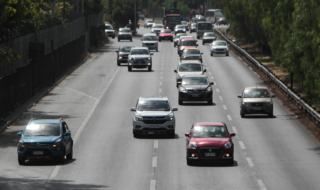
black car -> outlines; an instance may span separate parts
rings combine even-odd
[[[212,85],[215,83],[209,81],[205,75],[187,75],[183,77],[182,76],[182,80],[179,85],[179,95],[178,97],[179,101],[179,105],[180,105],[185,101],[206,101],[209,103],[207,104],[212,104],[212,94],[213,96],[212,89]]]
[[[116,51],[117,53],[117,64],[119,67],[121,63],[128,63],[128,56],[133,46],[122,46]]]
[[[197,48],[192,48],[188,49],[185,49],[182,53],[180,59],[181,60],[200,60],[201,64],[202,62],[202,56],[203,52],[202,54]]]

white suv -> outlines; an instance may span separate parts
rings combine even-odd
[[[174,139],[175,135],[175,120],[174,111],[178,111],[178,108],[171,108],[169,101],[167,97],[140,97],[137,102],[135,107],[131,108],[131,111],[134,112],[133,117],[133,136],[136,138],[143,134],[166,134]]]

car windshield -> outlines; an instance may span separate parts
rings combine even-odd
[[[149,20],[147,20],[147,23],[153,23],[155,21]]]
[[[131,30],[129,29],[120,29],[120,32],[131,32]]]
[[[108,25],[105,25],[105,29],[113,29],[112,26]]]
[[[208,85],[208,81],[206,77],[186,77],[182,79],[182,85]]]
[[[201,65],[199,64],[181,64],[179,67],[179,71],[182,72],[200,72],[201,70]]]
[[[130,52],[130,51],[132,47],[121,47],[119,52]]]
[[[226,46],[227,45],[226,42],[220,41],[216,41],[212,43],[212,46]]]
[[[226,130],[224,126],[195,126],[193,129],[191,136],[194,137],[200,138],[217,137],[223,138],[228,137],[227,131]]]
[[[212,24],[210,23],[198,23],[198,29],[201,30],[212,30]]]
[[[155,36],[144,36],[143,39],[143,41],[157,41],[157,37]]]
[[[153,28],[163,28],[163,25],[154,25]]]
[[[181,44],[183,46],[196,46],[196,41],[182,41]]]
[[[270,98],[270,95],[267,89],[260,89],[254,88],[256,89],[248,89],[244,91],[244,98]]]
[[[185,26],[181,25],[177,26],[175,27],[177,28],[185,28]]]
[[[181,21],[182,26],[183,25],[187,25],[187,22],[185,21]]]
[[[60,136],[61,133],[60,128],[60,124],[29,124],[31,125],[27,125],[26,129],[24,131],[23,135],[26,136]]]
[[[213,37],[216,36],[212,33],[207,33],[203,36],[208,37]]]
[[[158,100],[160,101],[154,100],[142,100],[138,102],[137,109],[139,111],[170,111],[169,101],[168,103],[168,101]]]
[[[146,49],[134,49],[132,50],[131,50],[130,54],[133,55],[149,55],[149,51]]]
[[[187,49],[189,50],[184,50],[184,54],[200,54],[200,51],[195,49]]]
[[[161,33],[171,33],[171,31],[169,30],[162,30]]]
[[[168,22],[180,22],[181,19],[180,16],[167,16],[166,19]]]

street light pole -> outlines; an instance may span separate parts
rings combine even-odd
[[[136,34],[136,0],[134,0],[134,34]]]

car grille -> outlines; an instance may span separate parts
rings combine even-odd
[[[42,146],[48,146],[52,144],[49,143],[25,143],[25,145],[29,146],[33,146],[37,147]]]
[[[192,90],[187,90],[188,93],[195,93],[204,92],[204,90],[196,90],[190,89]]]
[[[225,49],[214,49],[217,51],[225,51]]]
[[[144,43],[147,45],[154,45],[154,43]]]
[[[251,106],[256,107],[261,107],[265,104],[263,103],[251,103]]]
[[[136,59],[135,58],[134,63],[145,63],[148,62],[144,59]]]
[[[143,117],[143,122],[146,124],[163,124],[167,121],[166,118],[167,117]]]
[[[107,31],[107,33],[112,33],[110,34],[114,33],[111,31]]]
[[[220,157],[221,153],[222,153],[222,149],[218,147],[209,147],[207,148],[200,148],[199,151],[200,155],[205,158],[216,158]],[[215,152],[216,154],[216,156],[212,157],[213,156],[207,157],[205,155],[206,152],[213,152],[211,153]]]
[[[28,149],[25,154],[26,157],[33,157],[31,156],[43,157],[52,156],[52,153],[47,149]],[[34,156],[33,151],[43,151],[43,155],[35,155]]]

